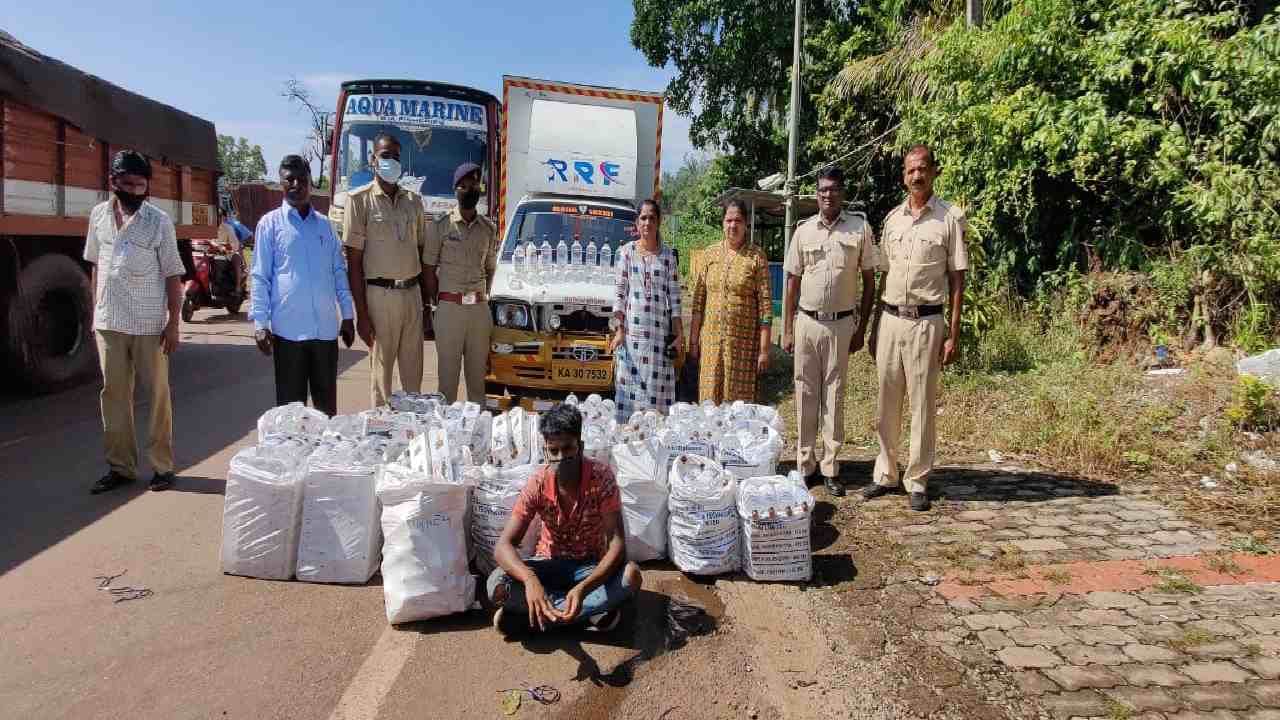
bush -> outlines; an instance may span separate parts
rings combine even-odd
[[[1275,389],[1265,382],[1252,376],[1242,375],[1237,381],[1232,402],[1225,412],[1225,418],[1241,430],[1266,431],[1280,426],[1280,405],[1277,401]]]

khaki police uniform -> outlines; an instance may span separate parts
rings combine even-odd
[[[897,454],[900,440],[903,397],[905,392],[911,405],[911,436],[909,460],[903,480],[908,492],[927,492],[927,477],[934,465],[936,441],[936,406],[942,347],[950,332],[942,312],[915,318],[927,306],[946,306],[949,289],[948,271],[966,271],[968,262],[964,238],[966,224],[962,211],[934,196],[917,218],[906,202],[891,211],[884,222],[880,269],[887,274],[882,303],[897,310],[897,316],[886,310],[880,316],[876,356],[879,384],[877,410],[880,450],[874,469],[875,483],[891,488],[899,484]]]
[[[392,390],[393,367],[398,363],[401,386],[407,392],[420,392],[423,372],[423,309],[421,283],[421,258],[426,239],[426,222],[421,196],[401,187],[392,198],[375,181],[351,192],[348,197],[343,227],[343,245],[363,251],[366,302],[375,337],[370,353],[372,402],[375,407],[388,403]],[[382,287],[368,281],[390,281],[400,284],[395,287]]]
[[[800,277],[799,310],[794,323],[795,361],[794,376],[798,432],[797,467],[806,476],[819,464],[823,476],[834,478],[839,474],[837,458],[844,436],[843,402],[850,343],[856,326],[862,271],[874,269],[878,262],[872,229],[863,214],[845,211],[829,226],[819,214],[797,225],[784,262],[785,273]]]
[[[479,213],[469,224],[464,220],[459,210],[455,208],[429,225],[422,263],[436,267],[439,295],[434,318],[438,364],[439,390],[451,404],[456,400],[460,373],[464,371],[469,401],[483,404],[485,400],[485,380],[492,328],[488,294],[497,266],[496,226],[490,219]]]

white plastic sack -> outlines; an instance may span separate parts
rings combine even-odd
[[[811,529],[814,500],[797,473],[793,472],[791,477],[778,476],[749,478],[739,481],[738,488],[737,509],[741,525],[743,570],[751,579],[759,581],[807,581],[812,575]]]
[[[294,576],[301,512],[303,467],[311,448],[310,443],[295,441],[272,442],[269,438],[262,446],[242,449],[230,461],[225,489],[221,547],[221,566],[224,573],[267,579],[286,580]]]
[[[740,567],[739,528],[735,503],[735,478],[714,460],[695,455],[680,455],[675,458],[669,476],[669,550],[672,561],[681,571],[701,575],[711,575],[735,571]]]
[[[728,417],[733,422],[744,420],[756,420],[764,422],[778,432],[782,432],[786,426],[774,407],[736,401],[726,408]]]
[[[399,390],[393,391],[388,403],[392,410],[399,412],[410,412],[418,414],[433,415],[446,405],[444,396],[437,393],[426,394],[408,393]]]
[[[719,438],[718,458],[724,468],[738,478],[762,477],[775,475],[776,467],[783,445],[781,435],[765,422],[757,420],[739,420]]]
[[[381,567],[387,620],[394,624],[426,619],[468,610],[475,603],[475,577],[469,573],[465,523],[470,488],[463,484],[438,484],[428,475],[398,461],[380,466],[375,491],[381,505],[381,526],[384,538]]]
[[[1254,376],[1273,385],[1280,386],[1280,348],[1275,348],[1254,356],[1247,357],[1237,362],[1236,366],[1239,373]]]
[[[311,582],[364,583],[376,572],[380,559],[381,533],[374,479],[376,467],[386,461],[390,443],[371,437],[358,443],[344,440],[320,446],[308,459],[303,486],[302,518],[297,561],[297,579]]]
[[[339,440],[343,439],[353,441],[360,439],[364,434],[364,418],[358,414],[353,415],[337,415],[329,419],[323,432],[323,436],[330,439]]]
[[[472,492],[472,500],[470,529],[472,558],[478,571],[487,576],[495,569],[494,550],[497,541],[510,517],[521,492],[539,466],[529,464],[503,468],[492,465],[472,466],[466,472],[474,478],[475,486]],[[520,549],[523,557],[531,557],[535,551],[542,525],[535,517],[522,540]]]
[[[257,425],[257,440],[259,444],[269,437],[275,435],[294,435],[317,436],[322,434],[330,420],[324,413],[309,407],[299,401],[269,409],[260,416]]]
[[[583,452],[584,456],[603,465],[609,465],[611,450],[615,440],[616,431],[605,424],[592,423],[584,425],[582,438],[583,442]]]
[[[638,562],[664,558],[667,553],[668,490],[667,473],[667,449],[655,436],[614,445],[611,451],[611,463],[621,498],[625,535],[627,559]]]
[[[425,428],[414,413],[390,411],[384,408],[375,408],[359,414],[362,424],[360,435],[366,437],[379,437],[405,444],[409,443],[412,439],[423,432]]]
[[[669,455],[669,465],[681,455],[698,456],[714,460],[718,457],[718,444],[715,436],[710,430],[704,429],[700,423],[670,424],[658,433],[659,438],[667,448]]]

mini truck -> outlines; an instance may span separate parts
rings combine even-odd
[[[615,362],[608,348],[616,272],[613,263],[621,246],[637,238],[635,222],[640,201],[659,194],[663,94],[503,76],[503,125],[497,189],[500,251],[490,302],[494,324],[486,389],[488,406],[502,410],[517,405],[540,412],[567,393],[613,395]]]

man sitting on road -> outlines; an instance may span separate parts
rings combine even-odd
[[[538,631],[588,622],[590,629],[608,631],[618,626],[620,607],[639,592],[642,579],[638,565],[626,561],[620,494],[610,467],[582,457],[582,416],[574,406],[559,403],[541,417],[540,429],[544,438],[547,464],[537,470],[525,487],[494,550],[499,567],[488,577],[488,597],[498,608],[494,616],[494,627],[507,636],[536,627]],[[544,524],[533,559],[522,560],[517,549],[535,514]]]

